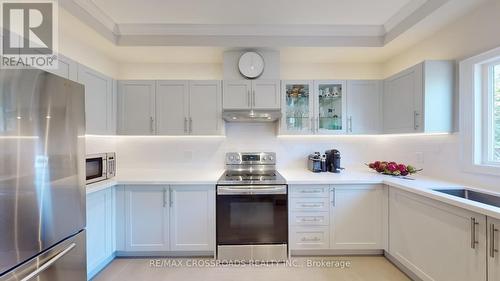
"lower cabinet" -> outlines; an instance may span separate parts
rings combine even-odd
[[[390,227],[389,234],[389,254],[423,280],[487,281],[486,248],[486,217],[469,211],[396,189],[391,189],[389,199],[389,223]],[[494,278],[488,280],[500,280]]]
[[[336,186],[332,187],[333,197],[331,212],[331,222],[332,228],[331,243],[331,247],[335,249],[356,250],[369,250],[384,249],[386,244],[387,224],[387,189],[381,185],[353,185],[351,186]]]
[[[292,185],[290,189],[290,246],[292,250],[384,250],[386,244],[387,214],[387,189],[382,185]]]
[[[125,197],[125,251],[142,251],[146,252],[165,251],[169,251],[169,223],[168,190],[168,186],[126,186]]]
[[[158,252],[187,252],[197,252],[202,253],[215,251],[215,186],[203,185],[181,185],[177,186],[143,185],[123,186],[122,192],[123,204],[119,204],[118,213],[123,212],[121,229],[125,232],[122,238],[118,237],[119,245],[118,250],[121,256],[153,253]]]
[[[92,193],[87,196],[87,201],[86,205],[87,211],[87,226],[86,230],[87,236],[87,275],[89,279],[91,278],[106,266],[114,257],[115,246],[114,242],[115,240],[114,219],[115,215],[114,194],[114,188],[109,188],[98,192]]]
[[[171,201],[170,208],[170,251],[211,251],[215,250],[215,188],[208,186],[187,185],[185,186],[170,186]]]
[[[500,220],[488,217],[487,220],[488,228],[487,226],[488,248],[488,280],[500,280]]]

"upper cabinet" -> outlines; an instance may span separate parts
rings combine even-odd
[[[223,109],[237,109],[235,110],[243,109],[280,109],[280,80],[224,80],[223,99]]]
[[[221,85],[220,81],[198,81],[176,80],[152,81],[142,80],[144,81],[120,81],[119,94],[119,134],[130,135],[216,135],[222,133],[222,104]]]
[[[382,133],[382,91],[383,83],[379,80],[351,80],[347,82],[347,134],[377,134]]]
[[[58,67],[55,69],[48,69],[47,71],[51,73],[55,74],[64,78],[69,79],[73,81],[78,81],[78,63],[66,57],[59,54],[57,57],[58,63]]]
[[[113,89],[114,82],[111,78],[82,65],[78,65],[78,82],[85,86],[86,127],[87,134],[99,134],[104,135],[116,133],[116,94]]]
[[[118,85],[118,133],[124,135],[155,135],[155,99],[156,85],[155,81],[147,80],[138,80],[136,81],[120,81]]]
[[[314,102],[315,104],[314,109],[316,109],[314,123],[315,132],[321,134],[342,134],[346,132],[346,120],[345,116],[346,112],[346,96],[345,92],[346,88],[346,81],[314,81]]]
[[[403,71],[389,78],[384,81],[383,110],[383,121],[384,133],[418,133],[451,132],[453,128],[453,106],[454,80],[455,74],[453,61],[426,61]]]
[[[346,123],[345,117],[346,111],[346,99],[345,90],[346,86],[345,81],[282,81],[282,103],[283,101],[282,113],[281,132],[287,134],[336,134],[345,133]]]

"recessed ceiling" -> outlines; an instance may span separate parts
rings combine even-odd
[[[116,23],[121,24],[139,23],[146,24],[152,23],[171,24],[310,24],[333,25],[383,25],[404,7],[411,2],[427,2],[418,0],[292,0],[150,0],[93,0],[94,3]]]

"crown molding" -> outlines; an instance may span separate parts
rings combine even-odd
[[[120,46],[210,46],[233,47],[249,46],[264,47],[381,47],[393,40],[450,0],[413,0],[390,19],[383,25],[289,25],[285,24],[277,25],[256,25],[187,24],[117,24],[92,1],[84,0],[59,0],[60,5],[113,43]]]

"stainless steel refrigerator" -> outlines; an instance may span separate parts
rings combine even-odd
[[[12,280],[61,281],[86,281],[85,208],[85,179],[84,174],[85,136],[84,86],[44,71],[43,70],[0,70],[0,281]]]

